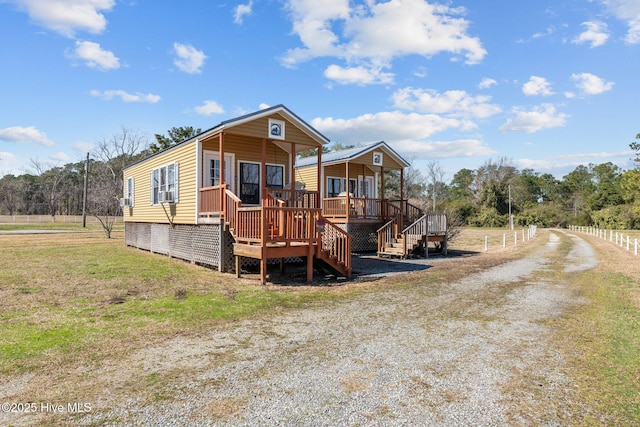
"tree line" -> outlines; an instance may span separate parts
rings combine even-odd
[[[628,145],[635,153],[635,169],[623,170],[610,162],[577,167],[560,180],[548,173],[541,174],[531,169],[518,169],[507,159],[489,160],[476,169],[460,169],[447,184],[443,179],[444,173],[438,162],[429,162],[424,170],[411,166],[404,173],[404,196],[427,211],[445,212],[460,225],[503,227],[509,226],[511,213],[515,226],[537,225],[543,227],[564,226],[569,224],[592,225],[603,228],[626,229],[640,229],[640,133],[635,141]],[[83,207],[83,191],[85,172],[89,180],[85,210],[88,214],[99,218],[109,237],[114,219],[122,213],[119,203],[123,189],[123,169],[137,161],[200,133],[200,129],[181,127],[168,130],[169,137],[157,133],[153,144],[143,135],[125,128],[98,142],[91,153],[89,163],[83,161],[52,167],[32,158],[32,171],[19,175],[6,174],[0,178],[0,215],[81,215]],[[399,197],[399,174],[386,174],[387,197]],[[333,151],[352,147],[336,143],[324,149]]]

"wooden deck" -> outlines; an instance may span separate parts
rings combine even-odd
[[[317,193],[285,190],[280,190],[278,196],[287,197],[289,201],[277,198],[270,194],[262,200],[262,207],[243,207],[239,198],[225,186],[205,187],[200,190],[200,201],[201,211],[199,217],[206,221],[216,218],[226,223],[235,240],[233,247],[236,260],[236,274],[240,275],[240,258],[246,257],[260,260],[261,283],[266,283],[266,267],[268,259],[295,257],[307,257],[307,282],[313,281],[313,259],[320,259],[345,276],[351,277],[351,236],[322,217],[321,209],[317,206],[318,202]]]

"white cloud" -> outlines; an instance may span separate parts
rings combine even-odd
[[[24,127],[9,127],[4,129],[0,129],[0,140],[19,143],[32,143],[44,146],[55,146],[54,142],[47,138],[45,133],[36,129],[34,126]]]
[[[177,56],[174,60],[174,64],[182,71],[191,74],[197,74],[201,73],[205,60],[207,57],[203,52],[190,45],[178,43],[177,42],[173,44],[174,54]]]
[[[110,100],[115,97],[119,97],[123,102],[127,103],[138,102],[151,103],[155,103],[159,102],[161,98],[159,95],[150,94],[145,94],[139,93],[131,94],[123,90],[104,90],[106,91],[91,90],[90,93],[91,96],[99,97],[106,100]]]
[[[210,100],[205,100],[203,105],[193,108],[194,112],[201,115],[210,116],[214,114],[220,114],[224,113],[223,107],[219,105],[216,101]]]
[[[237,6],[234,10],[234,23],[238,24],[242,24],[243,22],[244,17],[247,16],[251,15],[252,11],[253,1],[251,0],[246,4],[241,4]]]
[[[479,84],[478,87],[480,89],[487,89],[495,85],[497,85],[497,81],[495,79],[489,78],[483,78]]]
[[[49,159],[54,161],[57,162],[68,163],[70,159],[70,158],[66,153],[62,152],[56,152],[58,153],[54,153],[49,156]]]
[[[463,129],[470,127],[468,121],[451,118],[446,118],[433,114],[404,113],[399,111],[372,113],[349,119],[319,118],[312,120],[311,125],[334,140],[346,143],[354,143],[384,140],[388,142],[415,139],[425,139],[436,133],[454,128]]]
[[[598,21],[588,21],[581,24],[586,27],[585,31],[571,41],[576,44],[589,43],[591,48],[592,48],[604,45],[608,41],[609,36],[606,23]]]
[[[0,152],[0,166],[2,169],[7,168],[13,168],[17,159],[17,158],[13,153],[7,152]],[[2,173],[0,169],[0,171],[0,176]]]
[[[612,82],[607,82],[603,79],[597,76],[590,73],[578,73],[576,74],[572,74],[571,79],[576,82],[576,86],[581,90],[583,94],[588,95],[596,95],[611,90],[615,84]]]
[[[96,68],[103,71],[114,69],[118,69],[120,66],[119,58],[116,57],[112,52],[102,49],[100,45],[97,43],[86,41],[75,41],[75,52],[66,54],[68,58],[79,59],[85,61],[87,66],[91,68]]]
[[[409,87],[398,90],[394,93],[392,98],[396,107],[408,110],[424,113],[447,114],[453,116],[480,118],[484,118],[489,117],[500,112],[501,108],[494,104],[490,104],[491,96],[473,96],[462,90],[453,90],[440,93],[431,89],[416,89]]]
[[[340,84],[355,84],[359,85],[376,84],[388,84],[393,82],[394,74],[382,72],[380,68],[369,68],[360,66],[358,67],[349,67],[345,68],[334,64],[327,67],[324,73],[325,77]]]
[[[115,0],[4,0],[16,5],[18,8],[27,12],[32,21],[39,25],[57,32],[67,37],[74,37],[75,33],[79,31],[86,31],[94,34],[98,34],[104,31],[107,22],[102,12],[107,12],[111,10],[115,4]]]
[[[394,149],[417,158],[429,159],[438,158],[453,158],[466,157],[489,156],[497,153],[482,141],[475,139],[460,139],[462,140],[444,141],[416,141],[412,140],[406,141],[400,141],[394,144]]]
[[[636,44],[640,43],[640,2],[637,0],[600,0],[610,11],[615,17],[623,21],[625,21],[628,27],[628,31],[624,41],[630,44]]]
[[[550,84],[545,78],[536,76],[531,76],[529,81],[523,85],[522,91],[525,95],[530,96],[537,96],[535,95],[548,96],[553,95],[554,93],[551,88]]]
[[[95,147],[95,145],[90,143],[79,141],[72,144],[72,148],[75,150],[83,153],[92,151]]]
[[[381,3],[370,1],[351,7],[348,0],[331,0],[320,2],[305,0],[288,0],[287,4],[293,23],[293,32],[298,35],[303,46],[287,51],[282,59],[283,65],[291,67],[308,60],[319,57],[332,57],[344,59],[348,65],[344,70],[367,68],[374,70],[389,67],[394,58],[409,55],[420,55],[428,58],[440,53],[451,53],[456,57],[463,56],[469,64],[479,63],[487,53],[479,39],[468,35],[469,22],[462,17],[465,12],[465,8],[454,8],[443,4],[433,5],[423,0],[392,0]],[[365,80],[354,80],[358,84],[366,84],[374,72],[364,73],[360,72]]]
[[[564,126],[569,115],[557,112],[554,105],[550,104],[543,104],[536,107],[529,111],[526,111],[518,108],[514,109],[515,117],[508,119],[506,123],[498,129],[502,132],[520,132],[533,133],[545,129]]]

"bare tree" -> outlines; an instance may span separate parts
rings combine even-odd
[[[429,185],[428,189],[430,190],[432,202],[432,211],[435,212],[436,210],[438,197],[444,185],[443,181],[444,173],[443,169],[438,161],[429,161],[427,165],[427,178]]]
[[[37,196],[53,219],[57,213],[58,203],[63,196],[65,191],[64,184],[68,171],[64,168],[56,166],[47,169],[47,165],[37,159],[31,159],[31,163],[36,172],[38,179],[38,183]]]
[[[91,183],[88,198],[88,204],[89,212],[99,220],[108,239],[111,234],[116,219],[121,213],[121,208],[118,201],[123,192],[123,172],[126,167],[141,158],[141,150],[148,148],[148,139],[144,135],[126,128],[122,127],[119,132],[115,133],[110,137],[99,141],[92,153],[97,162],[93,163],[90,168],[91,172],[90,179]]]

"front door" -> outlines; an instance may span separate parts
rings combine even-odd
[[[220,185],[220,157],[218,152],[208,151],[204,151],[204,163],[203,186],[213,186]],[[229,189],[234,193],[234,181],[233,179],[234,173],[233,166],[234,168],[233,154],[225,154],[224,173],[224,183],[229,185]]]

